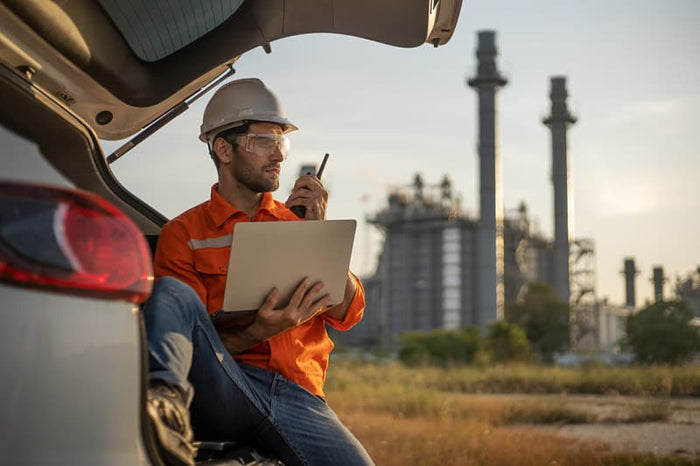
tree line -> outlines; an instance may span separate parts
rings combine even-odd
[[[444,366],[479,363],[497,363],[538,361],[551,362],[556,354],[568,351],[571,329],[569,304],[557,297],[550,285],[537,282],[530,284],[522,300],[505,304],[505,320],[490,323],[484,331],[474,326],[456,330],[435,330],[428,332],[412,331],[401,336],[398,358],[407,365],[437,365]],[[618,343],[622,350],[633,353],[637,362],[645,364],[681,364],[687,361],[700,350],[700,327],[693,325],[693,313],[682,300],[654,302],[626,318],[626,337]]]

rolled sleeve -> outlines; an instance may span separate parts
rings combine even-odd
[[[326,315],[322,315],[323,320],[334,329],[341,331],[346,331],[350,329],[362,320],[365,307],[365,294],[364,289],[360,280],[356,277],[356,289],[355,294],[342,321]]]

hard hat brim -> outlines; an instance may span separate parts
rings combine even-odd
[[[272,118],[268,119],[255,119],[239,121],[214,128],[200,134],[199,138],[203,143],[211,142],[211,138],[215,137],[216,135],[228,130],[234,128],[247,124],[259,122],[260,123],[270,123],[277,124],[281,126],[284,134],[298,130],[299,128],[288,120],[284,118]]]

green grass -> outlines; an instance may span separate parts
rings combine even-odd
[[[328,381],[330,387],[339,389],[360,379],[367,383],[385,383],[435,389],[442,392],[459,393],[514,393],[539,394],[566,393],[608,395],[615,394],[631,396],[700,396],[700,366],[655,366],[609,367],[601,366],[577,369],[540,365],[503,365],[488,367],[477,367],[465,366],[446,369],[433,367],[424,367],[417,370],[405,367],[397,363],[372,364],[346,360],[339,360],[330,365]]]

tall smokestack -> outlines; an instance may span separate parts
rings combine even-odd
[[[633,258],[626,258],[624,261],[624,269],[623,273],[625,278],[626,300],[626,304],[628,307],[635,308],[636,306],[635,279],[639,271],[636,269],[635,262]]]
[[[552,179],[554,191],[554,240],[553,263],[553,287],[558,296],[566,302],[570,303],[570,244],[573,234],[573,228],[571,228],[570,204],[573,200],[571,189],[567,143],[567,129],[576,122],[576,118],[570,113],[567,104],[566,77],[551,77],[551,114],[543,120],[544,124],[550,128],[551,134],[552,158]]]
[[[664,277],[663,267],[659,266],[655,266],[653,269],[653,277],[652,281],[654,286],[654,297],[656,302],[663,301],[663,287],[666,280]]]
[[[478,232],[477,271],[477,297],[476,324],[483,325],[503,318],[504,290],[503,273],[504,269],[503,212],[500,167],[496,141],[496,91],[508,82],[498,71],[495,59],[497,55],[494,31],[479,31],[478,36],[478,44],[476,55],[478,62],[477,75],[467,81],[467,85],[477,90],[479,106],[479,139],[478,152],[480,163],[480,216]]]

